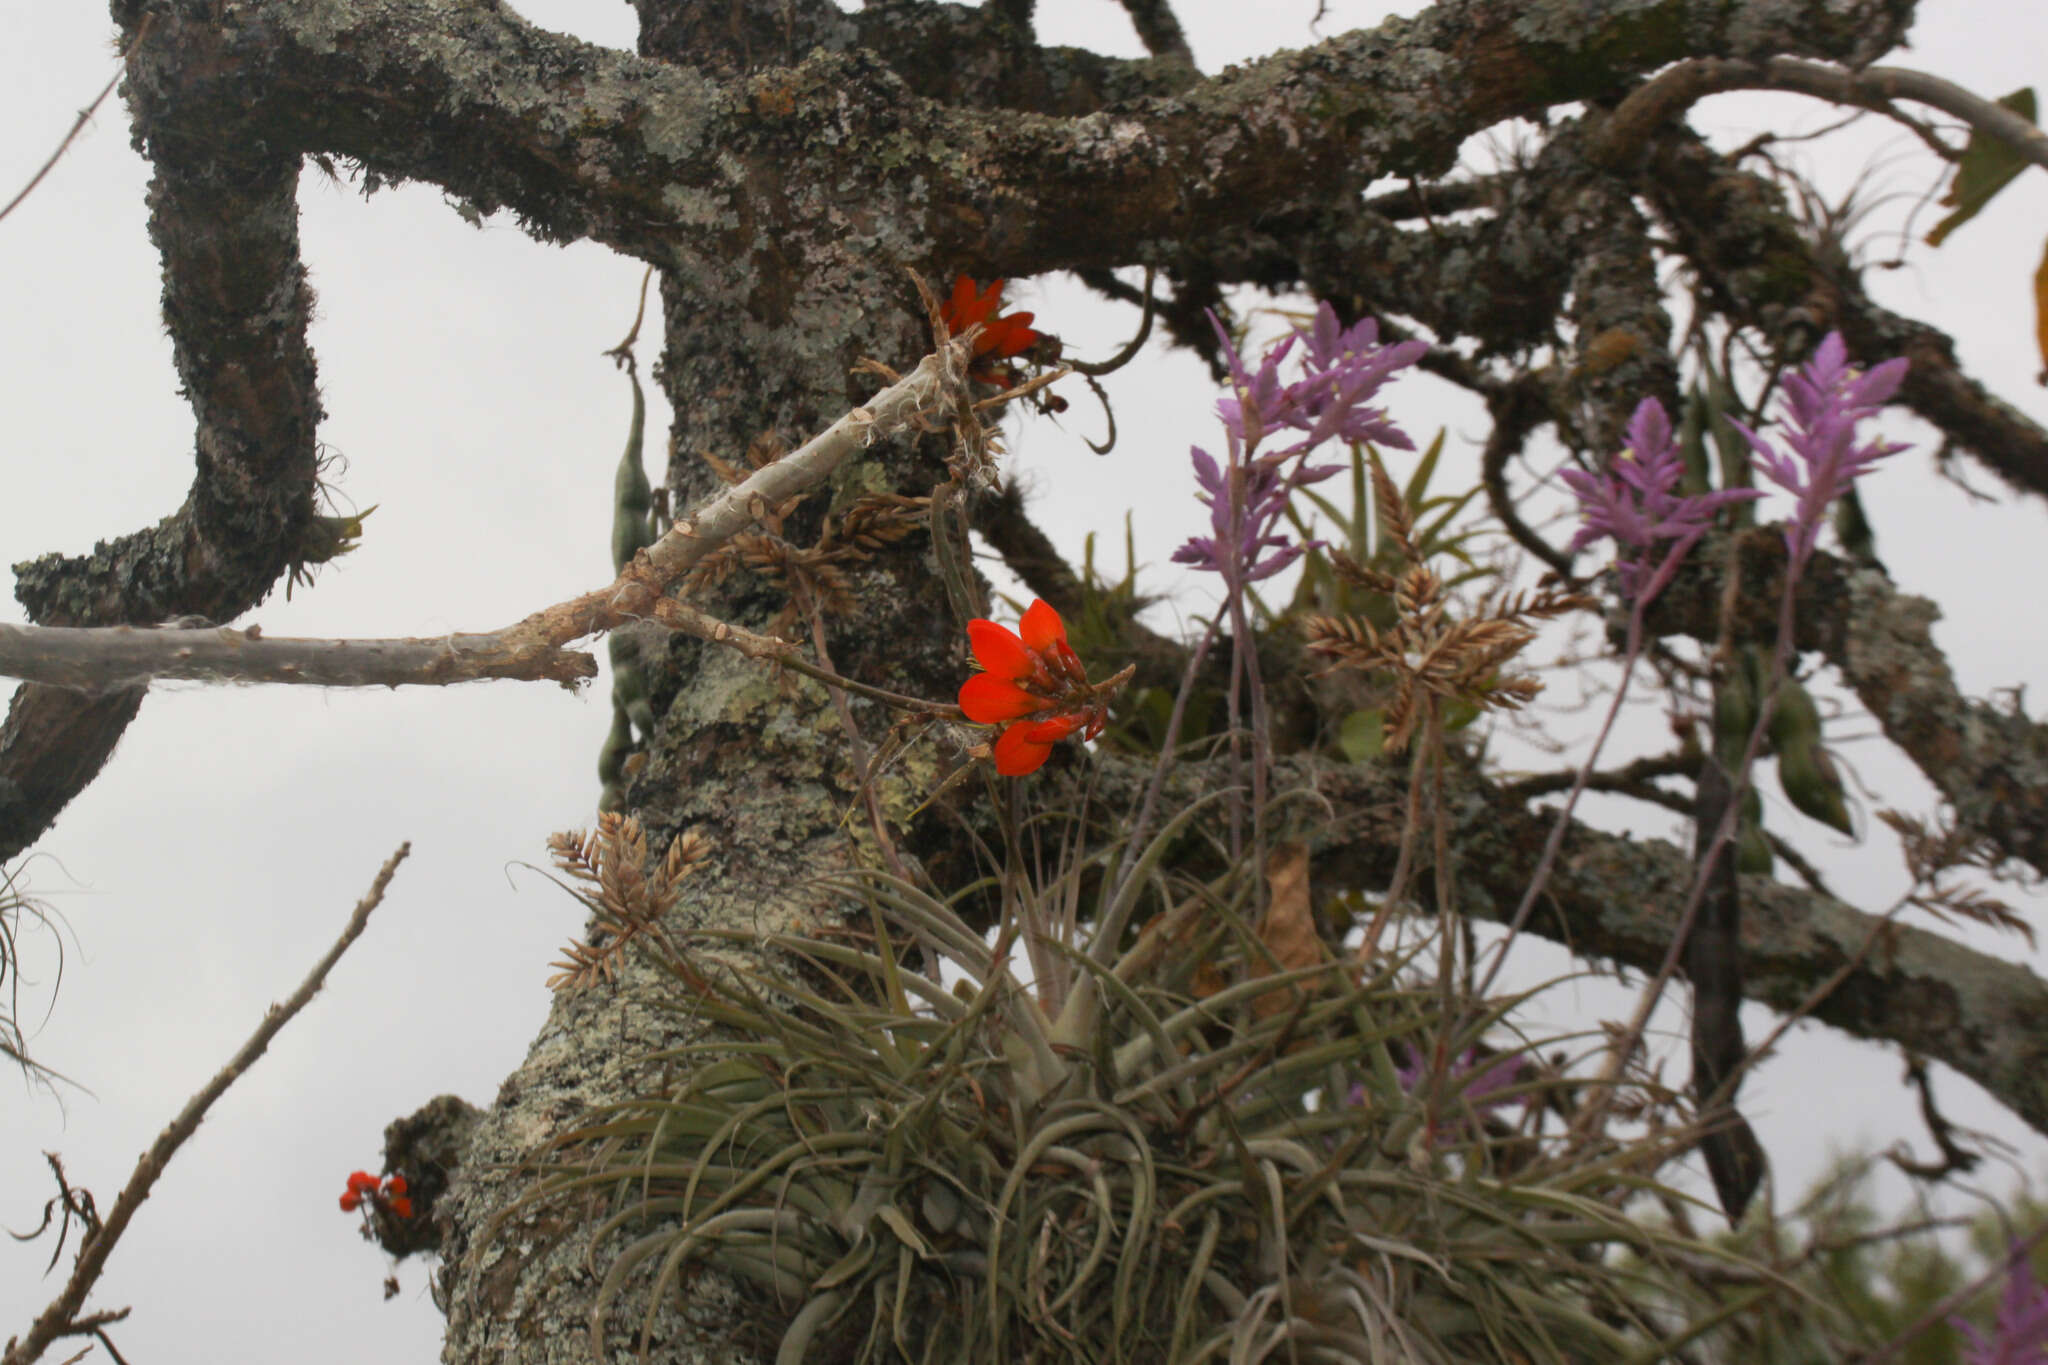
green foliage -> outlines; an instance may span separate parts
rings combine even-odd
[[[1942,1307],[1953,1295],[2003,1265],[2011,1239],[2041,1227],[2044,1210],[2029,1198],[2016,1198],[2006,1212],[1988,1211],[1967,1222],[1967,1246],[1958,1234],[1965,1219],[1920,1219],[1889,1227],[1874,1209],[1870,1179],[1882,1159],[1845,1157],[1809,1191],[1796,1210],[1780,1218],[1754,1218],[1714,1241],[1737,1265],[1770,1266],[1786,1292],[1761,1293],[1753,1276],[1740,1273],[1695,1280],[1679,1288],[1685,1312],[1714,1324],[1692,1347],[1699,1365],[1834,1365],[1912,1334],[1891,1358],[1903,1365],[1961,1365],[1964,1340]],[[1996,1273],[1958,1314],[1988,1335],[2005,1280]],[[2037,1277],[2048,1271],[2048,1249],[2033,1253]]]
[[[1039,884],[1013,864],[960,894],[1007,904],[1006,929],[992,948],[947,900],[881,872],[848,873],[829,886],[867,905],[866,936],[696,934],[669,963],[704,1040],[660,1057],[686,1078],[669,1093],[614,1107],[560,1143],[531,1200],[601,1202],[592,1245],[630,1238],[604,1271],[590,1330],[600,1359],[622,1289],[652,1275],[646,1326],[692,1264],[716,1266],[781,1309],[780,1360],[1178,1362],[1268,1359],[1551,1363],[1657,1358],[1683,1319],[1642,1309],[1661,1271],[1712,1251],[1631,1219],[1623,1205],[1683,1140],[1669,1135],[1618,1147],[1542,1126],[1563,1085],[1519,1051],[1456,1066],[1518,999],[1478,1009],[1415,974],[1416,953],[1384,957],[1363,971],[1316,957],[1298,965],[1279,934],[1246,923],[1247,879],[1191,886],[1165,872],[1197,813],[1221,793],[1184,811],[1115,877],[1125,847],[1106,842]],[[913,969],[899,945],[913,941],[946,971]],[[1017,950],[1031,958],[1029,985],[1009,965]]]

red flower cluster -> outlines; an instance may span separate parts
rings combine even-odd
[[[386,1209],[399,1218],[412,1218],[413,1208],[408,1193],[408,1183],[403,1175],[391,1175],[380,1180],[364,1171],[356,1171],[348,1177],[346,1190],[339,1201],[343,1213],[353,1213],[366,1204],[375,1209]]]
[[[984,671],[968,679],[959,692],[959,705],[971,722],[1007,725],[991,751],[998,773],[1017,777],[1037,770],[1048,758],[1053,744],[1079,731],[1086,740],[1098,736],[1106,720],[1106,708],[1099,689],[1089,686],[1084,668],[1067,641],[1064,624],[1056,610],[1036,599],[1021,618],[1021,636],[984,618],[970,621],[967,626],[972,652]]]
[[[985,290],[978,289],[973,279],[964,275],[957,277],[950,297],[941,307],[941,316],[950,332],[957,334],[978,323],[983,329],[976,338],[970,377],[983,383],[1006,386],[1014,383],[1014,373],[1006,366],[998,367],[998,362],[1028,353],[1038,342],[1042,335],[1029,326],[1035,314],[1022,312],[997,316],[1005,280],[993,280]]]

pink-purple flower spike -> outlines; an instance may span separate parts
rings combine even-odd
[[[1829,333],[1805,367],[1785,377],[1780,419],[1788,455],[1740,423],[1732,423],[1753,448],[1755,470],[1797,497],[1795,512],[1786,532],[1787,547],[1795,566],[1803,565],[1813,552],[1828,508],[1874,463],[1905,448],[1904,444],[1875,440],[1859,445],[1856,441],[1856,425],[1877,413],[1901,386],[1910,362],[1896,357],[1861,373],[1848,364],[1846,347],[1838,331]]]
[[[1419,340],[1382,346],[1373,318],[1342,329],[1330,304],[1320,303],[1313,327],[1268,350],[1255,371],[1248,369],[1219,321],[1211,314],[1232,379],[1233,394],[1216,405],[1227,435],[1227,461],[1221,463],[1198,446],[1190,449],[1201,498],[1210,508],[1213,535],[1192,537],[1173,554],[1172,561],[1223,574],[1236,585],[1255,582],[1280,572],[1318,542],[1298,543],[1278,528],[1294,491],[1342,473],[1342,464],[1309,465],[1305,458],[1316,447],[1334,438],[1411,450],[1414,444],[1384,410],[1369,403],[1382,386],[1428,351]],[[1280,366],[1302,340],[1302,377],[1291,383],[1280,382]],[[1259,453],[1266,438],[1286,429],[1301,432],[1303,438],[1281,449]],[[1234,507],[1231,479],[1238,480]]]
[[[2011,1251],[2007,1285],[1989,1338],[1961,1319],[1950,1319],[1953,1326],[1969,1340],[1964,1355],[1965,1365],[2035,1365],[2048,1358],[2048,1291],[2036,1282],[2030,1264],[2019,1243]]]
[[[1756,490],[1736,489],[1688,495],[1678,493],[1685,472],[1668,417],[1659,401],[1645,398],[1637,407],[1627,430],[1628,447],[1605,472],[1566,470],[1560,476],[1581,503],[1581,526],[1570,546],[1574,552],[1599,539],[1612,537],[1623,552],[1616,569],[1623,597],[1645,605],[1656,596],[1723,506],[1761,496]],[[1650,575],[1644,577],[1661,543],[1670,545]]]

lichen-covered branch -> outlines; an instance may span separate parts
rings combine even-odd
[[[150,232],[164,260],[164,313],[180,378],[194,408],[196,477],[185,507],[150,529],[101,544],[87,557],[51,555],[15,567],[18,597],[36,623],[57,626],[143,624],[187,614],[229,621],[261,600],[296,555],[313,520],[319,402],[306,330],[314,302],[299,256],[295,199],[297,157],[251,154],[240,141],[231,154],[208,142],[190,165],[160,153],[150,193]],[[73,796],[97,774],[139,704],[139,692],[97,700],[27,684],[16,691],[0,741],[0,858],[11,857],[39,837]],[[145,34],[130,72],[131,89],[143,77],[154,38]]]
[[[251,0],[226,27],[204,7],[179,5],[140,48],[139,106],[151,144],[175,142],[179,128],[258,128],[272,148],[350,155],[380,177],[430,179],[487,211],[509,207],[546,239],[594,238],[656,262],[683,252],[722,256],[751,234],[776,185],[849,186],[857,176],[863,199],[925,204],[925,226],[940,253],[1013,273],[1121,262],[1145,236],[1180,239],[1305,202],[1326,202],[1385,173],[1441,174],[1464,138],[1506,118],[1616,91],[1631,76],[1689,56],[1847,55],[1879,35],[1898,36],[1912,11],[1907,0],[1712,3],[1666,0],[1652,8],[1603,4],[1555,17],[1514,0],[1446,0],[1422,14],[1231,70],[1172,97],[1070,120],[956,108],[923,99],[869,51],[815,49],[797,65],[717,81],[697,70],[609,51],[527,25],[508,9],[406,0],[334,8]]]
[[[1742,325],[1756,328],[1794,359],[1829,329],[1840,329],[1853,355],[1867,363],[1901,355],[1913,362],[1896,400],[1938,427],[1958,447],[1974,455],[2015,489],[2048,498],[2048,431],[1962,372],[1951,339],[1933,327],[1875,305],[1849,267],[1820,251],[1802,235],[1776,185],[1737,166],[1688,133],[1671,132],[1654,140],[1647,148],[1638,187],[1698,274],[1715,308]]]
[[[1893,743],[1911,759],[1951,804],[1958,826],[2039,872],[2048,872],[2048,728],[2024,715],[2017,701],[1995,704],[1964,697],[1930,629],[1940,612],[1931,601],[1899,591],[1881,568],[1818,553],[1798,586],[1796,646],[1824,656]],[[1646,623],[1650,631],[1713,641],[1719,628],[1725,555],[1712,540],[1694,555],[1656,603]],[[1778,530],[1766,527],[1743,532],[1738,545],[1743,592],[1734,604],[1733,628],[1740,640],[1769,641],[1775,628],[1775,605],[1783,585],[1786,552]]]
[[[2048,984],[2029,969],[1911,926],[1890,924],[1812,891],[1748,877],[1742,883],[1744,994],[1782,1011],[1798,1008],[1817,987],[1840,972],[1842,980],[1815,1008],[1813,1017],[1859,1037],[1892,1041],[1957,1068],[2038,1130],[2048,1132]],[[1575,824],[1568,833],[1547,894],[1528,928],[1578,954],[1652,972],[1660,967],[1695,874],[1691,859],[1664,841],[1606,834]],[[1503,920],[1516,906],[1554,819],[1466,772],[1455,776],[1446,797],[1461,909],[1481,919]],[[1392,871],[1400,842],[1405,775],[1383,765],[1307,766],[1298,762],[1286,770],[1335,808],[1336,816],[1308,831],[1318,880],[1328,886],[1383,886]]]

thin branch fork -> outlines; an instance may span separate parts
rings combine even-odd
[[[337,939],[288,999],[270,1007],[261,1023],[225,1066],[189,1101],[140,1158],[105,1221],[85,1238],[65,1287],[20,1339],[11,1340],[0,1358],[0,1365],[26,1365],[40,1358],[53,1342],[65,1336],[93,1332],[122,1315],[102,1313],[83,1317],[79,1314],[116,1244],[176,1152],[197,1129],[212,1105],[262,1056],[273,1039],[317,994],[340,957],[361,935],[411,846],[407,841],[386,860]]]
[[[1708,95],[1735,90],[1760,89],[1800,93],[1901,118],[1892,101],[1906,99],[1940,110],[1960,120],[1974,131],[2000,140],[2025,159],[2048,170],[2048,133],[2011,110],[1933,74],[1899,67],[1869,67],[1860,72],[1788,56],[1761,62],[1708,58],[1680,63],[1645,84],[1618,105],[1602,137],[1597,157],[1611,165],[1624,160],[1670,115]]]
[[[164,678],[350,686],[440,685],[493,678],[554,681],[571,686],[598,674],[593,657],[564,647],[580,638],[646,618],[769,661],[806,670],[798,646],[733,627],[663,593],[668,586],[775,505],[817,485],[850,455],[902,430],[936,427],[970,392],[967,378],[973,333],[959,335],[808,443],[704,504],[644,551],[609,585],[544,609],[501,631],[428,638],[329,640],[264,637],[259,629],[40,628],[0,624],[0,675],[91,691],[107,691]]]

